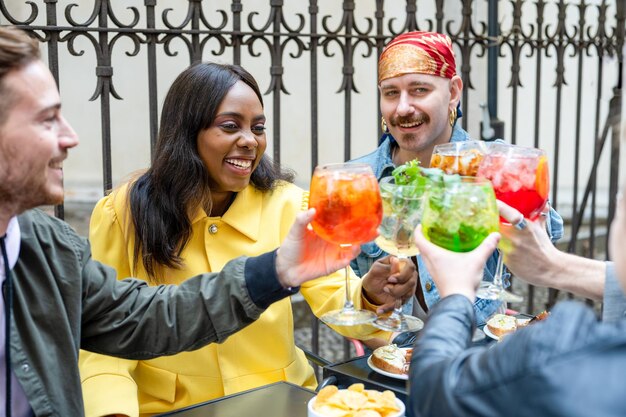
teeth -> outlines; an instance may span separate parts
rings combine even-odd
[[[252,164],[252,161],[248,160],[230,159],[226,160],[226,162],[227,162],[238,167],[246,169],[246,168],[250,168]]]
[[[400,124],[401,127],[405,128],[409,128],[421,125],[423,123],[419,122],[411,122],[413,123],[408,123]]]

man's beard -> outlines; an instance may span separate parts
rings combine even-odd
[[[21,181],[17,184],[3,184],[0,188],[0,199],[7,207],[11,207],[18,214],[24,211],[44,205],[55,205],[62,204],[64,200],[64,196],[62,192],[59,194],[50,192],[47,188],[47,183],[35,184],[31,183],[27,185],[22,184],[27,181]]]

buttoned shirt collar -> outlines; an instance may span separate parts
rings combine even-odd
[[[9,269],[13,269],[17,261],[19,255],[20,243],[21,235],[18,221],[16,216],[10,219],[8,224],[5,242],[6,247],[7,251],[7,255],[9,264]],[[4,260],[0,255],[0,277],[3,282],[5,278]]]

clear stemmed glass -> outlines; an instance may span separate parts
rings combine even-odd
[[[433,150],[430,162],[430,168],[439,168],[447,174],[458,174],[464,176],[476,176],[481,161],[483,157],[487,152],[489,144],[481,141],[463,141],[461,142],[450,142],[443,144],[436,145]]]
[[[414,231],[421,219],[422,204],[425,185],[400,185],[395,183],[394,177],[384,177],[379,184],[383,207],[383,218],[379,230],[379,235],[376,239],[377,245],[386,252],[394,255],[400,260],[400,269],[404,267],[405,263],[410,261],[409,257],[419,254],[419,250],[416,246],[413,237]],[[403,332],[407,331],[414,332],[420,330],[424,325],[423,321],[416,317],[403,314],[401,307],[403,302],[399,297],[395,302],[394,311],[388,317],[378,317],[373,324],[377,327],[388,331]]]
[[[422,219],[422,225],[424,236],[433,243],[446,249],[457,252],[467,252],[474,249],[491,233],[499,230],[499,213],[493,188],[490,182],[484,178],[468,177],[459,177],[458,181],[430,185],[424,196],[424,205]]]
[[[315,168],[310,187],[309,207],[316,209],[316,215],[311,224],[314,232],[327,241],[338,244],[342,247],[349,247],[373,240],[378,234],[377,230],[382,218],[382,204],[377,180],[368,164],[342,163],[322,165]],[[365,310],[356,310],[350,298],[350,280],[347,266],[345,272],[345,282],[346,290],[345,303],[342,309],[328,312],[322,315],[319,319],[328,324],[349,326],[374,322],[377,317],[375,313]]]
[[[460,177],[459,182],[433,184],[429,187],[424,196],[422,220],[422,225],[424,236],[433,243],[446,249],[457,252],[467,252],[474,249],[491,233],[499,230],[499,214],[494,191],[490,182],[484,178],[468,177]],[[479,341],[480,334],[476,331],[474,338]]]
[[[497,199],[515,208],[522,213],[524,217],[530,220],[535,220],[540,214],[548,199],[549,187],[549,174],[546,154],[543,150],[504,144],[492,144],[489,148],[489,152],[482,160],[477,175],[488,179],[492,182]],[[482,282],[477,294],[478,298],[499,299],[509,302],[521,302],[524,298],[506,291],[503,286],[502,277],[504,265],[502,253],[499,258],[493,282]],[[508,224],[502,217],[500,221],[504,224]]]

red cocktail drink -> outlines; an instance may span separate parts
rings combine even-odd
[[[496,145],[490,154],[484,158],[478,171],[477,175],[487,178],[492,182],[495,192],[496,198],[520,211],[527,219],[534,220],[539,216],[548,198],[549,188],[549,177],[547,160],[543,152],[537,149],[513,147],[508,145]]]
[[[540,215],[547,201],[549,192],[549,177],[547,159],[544,151],[534,148],[528,148],[504,144],[491,144],[488,153],[483,159],[476,175],[489,179],[492,183],[497,199],[518,210],[527,219],[534,220]],[[521,301],[521,297],[513,295],[504,290],[502,282],[503,258],[500,254],[493,282],[483,282],[477,293],[477,297],[491,299],[503,299],[509,301]],[[509,224],[502,216],[499,220],[504,224]]]

